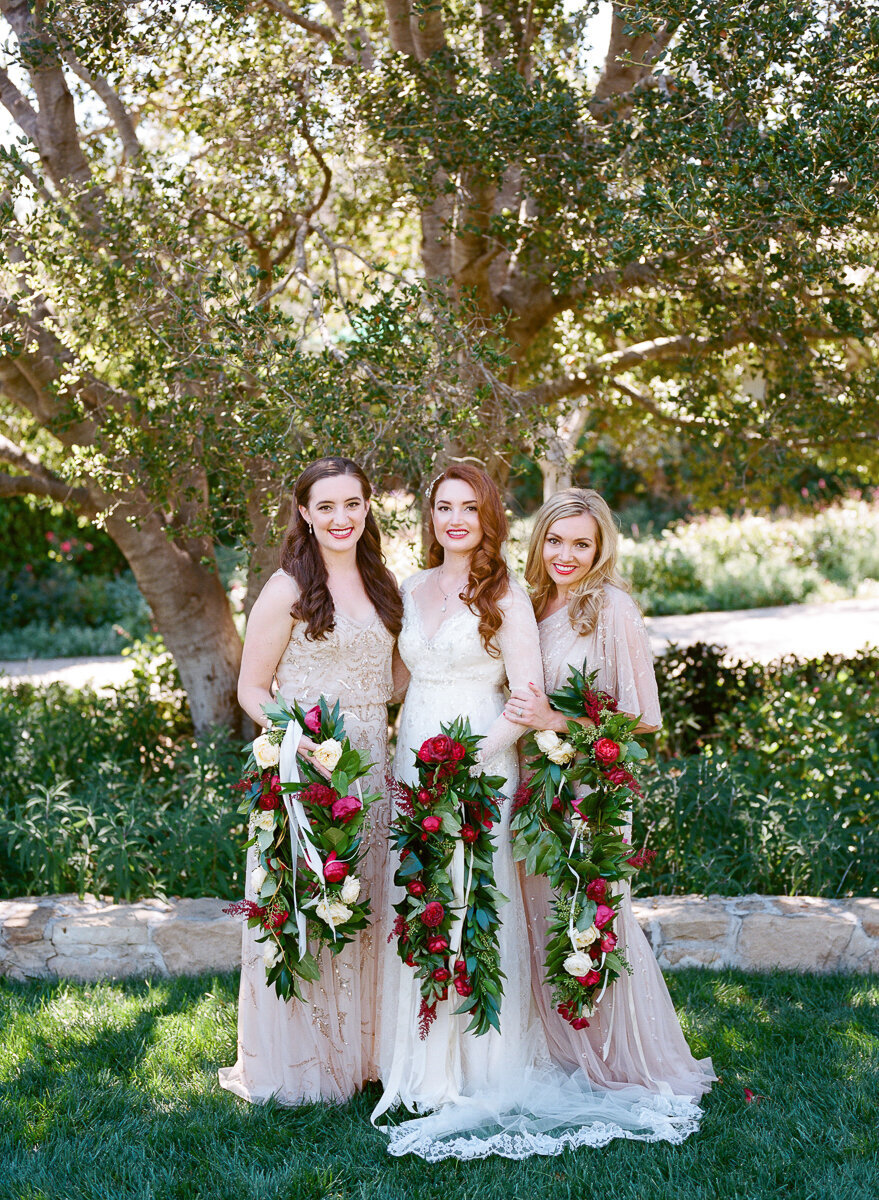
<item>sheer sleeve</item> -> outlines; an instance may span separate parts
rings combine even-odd
[[[543,670],[538,629],[531,602],[521,585],[512,579],[510,591],[501,604],[505,617],[497,637],[509,688],[527,688],[529,681],[542,690],[543,686]],[[487,765],[494,757],[513,746],[526,730],[523,726],[514,724],[501,714],[489,729],[481,746],[481,758]]]
[[[601,655],[606,675],[605,687],[616,698],[620,710],[633,715],[641,715],[643,724],[658,730],[662,722],[658,693],[648,632],[639,608],[631,596],[614,586],[606,589],[606,602],[600,618],[602,624]]]

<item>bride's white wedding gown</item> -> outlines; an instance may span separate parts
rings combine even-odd
[[[448,1157],[464,1159],[498,1155],[514,1158],[557,1153],[573,1145],[603,1146],[615,1137],[679,1142],[697,1127],[700,1111],[689,1096],[655,1093],[637,1085],[611,1091],[593,1083],[581,1072],[568,1071],[553,1063],[532,994],[528,928],[509,838],[510,803],[506,801],[496,830],[495,880],[509,902],[501,907],[500,952],[505,981],[500,1017],[501,1030],[478,1037],[464,1032],[469,1016],[454,1016],[458,996],[437,1004],[437,1017],[424,1041],[417,1032],[420,995],[416,973],[399,960],[393,944],[386,946],[382,998],[379,1008],[379,1062],[384,1091],[372,1117],[389,1135],[392,1155],[415,1153],[432,1162]],[[503,606],[505,619],[497,639],[501,655],[495,659],[481,645],[477,615],[466,609],[455,610],[428,638],[416,595],[433,571],[422,571],[402,584],[405,609],[398,649],[412,676],[401,717],[394,773],[405,782],[415,781],[414,750],[457,716],[468,717],[474,733],[486,735],[482,747],[486,772],[506,778],[505,794],[511,796],[517,785],[516,740],[524,730],[504,719],[505,687],[543,686],[543,673],[537,627],[529,598],[515,581]],[[398,1103],[425,1115],[397,1121],[386,1114]],[[401,897],[402,889],[392,885],[391,905]]]

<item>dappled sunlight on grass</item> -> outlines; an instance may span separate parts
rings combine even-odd
[[[636,1200],[758,1200],[779,1195],[805,1200],[874,1200],[879,1188],[875,1063],[879,1057],[879,987],[874,979],[690,971],[669,975],[669,984],[694,1052],[712,1056],[721,1080],[706,1099],[702,1130],[680,1147],[617,1142],[602,1151],[571,1151],[558,1158],[427,1165],[417,1159],[391,1159],[368,1118],[379,1092],[374,1085],[346,1105],[249,1106],[217,1087],[216,1069],[234,1058],[237,980],[231,976],[93,985],[0,983],[0,1017],[6,1023],[0,1056],[5,1118],[0,1133],[0,1197],[105,1200],[108,1195],[156,1200],[276,1200],[495,1200],[610,1196]]]

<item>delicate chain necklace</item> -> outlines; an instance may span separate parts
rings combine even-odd
[[[445,615],[447,608],[447,602],[452,594],[453,589],[447,593],[443,588],[440,580],[443,568],[441,566],[436,577],[438,587],[443,597],[443,602],[441,612]]]

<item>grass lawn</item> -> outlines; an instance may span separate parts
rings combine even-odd
[[[615,1142],[603,1150],[580,1149],[555,1158],[428,1165],[417,1159],[391,1159],[367,1117],[378,1092],[373,1088],[344,1107],[251,1107],[218,1088],[215,1068],[233,1060],[237,978],[230,976],[92,985],[0,983],[0,1198],[20,1200],[171,1200],[502,1200],[617,1200],[763,1200],[876,1200],[879,1190],[879,979],[686,971],[669,976],[669,985],[696,1054],[711,1054],[721,1081],[707,1098],[702,1129],[681,1147]],[[746,1104],[745,1087],[764,1099]]]

